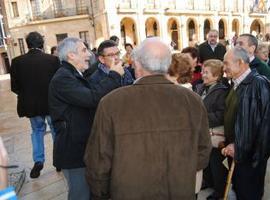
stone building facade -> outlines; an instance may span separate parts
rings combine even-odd
[[[219,37],[221,41],[229,40],[234,34],[238,35],[242,33],[253,33],[259,36],[270,32],[269,0],[179,0],[76,0],[3,0],[6,12],[8,28],[7,33],[9,40],[10,57],[17,56],[26,52],[27,49],[24,38],[31,31],[39,31],[45,38],[45,51],[48,53],[50,48],[67,36],[79,37],[88,43],[90,48],[96,47],[103,40],[109,38],[110,35],[117,35],[121,40],[121,46],[125,43],[130,43],[136,45],[148,36],[159,36],[165,39],[169,43],[173,42],[176,50],[188,46],[203,42],[209,29],[218,29],[220,33]]]

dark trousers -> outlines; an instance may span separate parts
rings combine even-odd
[[[264,190],[264,183],[267,164],[267,161],[262,161],[255,167],[252,166],[252,163],[236,163],[233,178],[233,186],[238,200],[261,200],[263,196]]]
[[[217,148],[212,148],[211,155],[210,153],[210,158],[208,166],[204,171],[204,173],[203,178],[206,183],[206,185],[213,188],[214,190],[214,194],[212,194],[216,197],[222,198],[224,194],[226,182],[227,173],[228,171],[227,170],[222,163],[225,158],[221,153],[221,150]]]

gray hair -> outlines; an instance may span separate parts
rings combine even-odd
[[[216,29],[210,29],[208,33],[207,34],[211,33],[209,32],[214,32],[218,34],[219,34],[219,31]]]
[[[171,63],[172,56],[171,53],[169,46],[158,37],[152,37],[150,38],[146,38],[138,47],[133,50],[132,57],[133,59],[141,64],[144,69],[153,73],[159,73],[166,74]]]
[[[77,44],[80,42],[84,42],[81,39],[73,37],[69,37],[67,38],[66,38],[62,41],[61,41],[57,47],[58,56],[61,62],[63,61],[67,61],[67,54],[70,53],[77,53],[77,46],[78,48]]]
[[[242,60],[244,63],[249,64],[250,60],[249,61],[249,56],[247,52],[244,48],[240,47],[236,47],[232,49],[232,54],[233,52],[234,60],[233,58],[234,62],[235,62],[239,60]]]
[[[269,51],[269,48],[267,43],[262,42],[258,44],[257,52],[259,52],[264,49],[268,49],[266,50]]]

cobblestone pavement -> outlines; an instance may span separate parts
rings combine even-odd
[[[18,164],[19,168],[14,171],[10,171],[10,180],[12,184],[20,186],[22,185],[20,192],[18,194],[19,198],[23,200],[63,200],[67,199],[67,188],[62,173],[57,173],[52,165],[52,139],[50,134],[45,135],[46,162],[39,178],[35,179],[28,178],[30,171],[33,165],[31,144],[30,127],[28,119],[24,118],[18,118],[16,111],[16,97],[10,90],[9,75],[0,75],[0,136],[3,137],[9,153],[10,159],[10,164]],[[265,195],[263,200],[270,200],[270,168],[269,166],[265,182]],[[205,200],[207,196],[211,193],[211,188],[200,192],[198,200]],[[235,199],[231,193],[230,200]],[[15,174],[20,173],[22,174]]]

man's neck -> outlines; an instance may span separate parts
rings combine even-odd
[[[29,48],[29,52],[31,50],[35,50],[44,51],[42,49],[38,48]]]
[[[252,62],[255,58],[255,56],[253,55],[249,55],[249,61]]]

